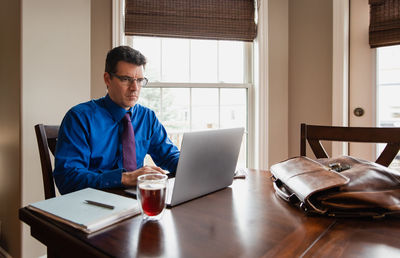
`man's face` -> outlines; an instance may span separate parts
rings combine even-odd
[[[108,89],[108,93],[110,97],[115,103],[124,108],[127,109],[134,106],[138,100],[140,93],[141,87],[136,80],[132,83],[126,80],[122,80],[116,76],[123,77],[128,76],[136,79],[144,77],[143,66],[139,66],[129,63],[120,60],[117,64],[115,76],[110,76],[110,74],[106,72],[104,74],[104,80],[106,84]]]

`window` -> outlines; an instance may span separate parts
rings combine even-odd
[[[377,48],[377,116],[378,126],[387,127],[400,127],[400,103],[399,99],[400,93],[400,45],[384,47]],[[400,152],[392,163],[390,167],[400,170]],[[384,146],[379,146],[378,151],[381,152]]]
[[[251,81],[252,43],[232,41],[206,40],[126,36],[124,42],[143,53],[149,59],[145,71],[150,83],[142,90],[139,102],[155,111],[158,117],[165,127],[170,137],[179,148],[181,143],[183,132],[187,131],[235,127],[245,127],[246,131],[243,140],[239,157],[238,167],[247,167],[247,159],[248,139],[247,134],[251,118],[248,113],[249,97],[248,90],[252,86]],[[151,162],[148,157],[147,162]]]

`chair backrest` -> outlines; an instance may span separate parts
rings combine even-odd
[[[375,162],[385,166],[389,166],[398,153],[400,148],[400,128],[389,128],[367,127],[347,127],[325,126],[309,125],[302,123],[301,126],[301,142],[300,153],[302,156],[306,156],[306,142],[307,140],[316,158],[327,158],[328,156],[320,141],[322,140],[329,141],[354,142],[379,143],[386,143],[387,145],[381,154]]]
[[[43,183],[44,187],[45,199],[49,199],[50,198],[55,197],[55,188],[54,184],[52,164],[51,162],[49,149],[54,157],[58,134],[59,126],[39,124],[35,125],[35,129],[38,145],[39,151],[42,170]]]

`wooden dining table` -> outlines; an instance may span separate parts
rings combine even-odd
[[[28,209],[24,207],[19,210],[19,219],[30,226],[32,236],[47,246],[49,256],[64,257],[400,257],[400,220],[388,218],[380,219],[344,219],[316,216],[307,216],[299,209],[280,199],[274,192],[269,172],[264,170],[249,170],[245,179],[235,179],[232,185],[226,188],[166,210],[159,222],[144,222],[140,215],[125,220],[92,234],[88,235]],[[124,194],[123,190],[116,188],[115,193]]]

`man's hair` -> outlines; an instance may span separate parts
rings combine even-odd
[[[127,62],[138,66],[145,65],[147,61],[144,55],[142,54],[138,51],[128,46],[120,46],[112,49],[108,52],[106,60],[105,68],[105,72],[109,73],[111,75],[110,73],[116,73],[116,67],[118,62],[121,61]]]

